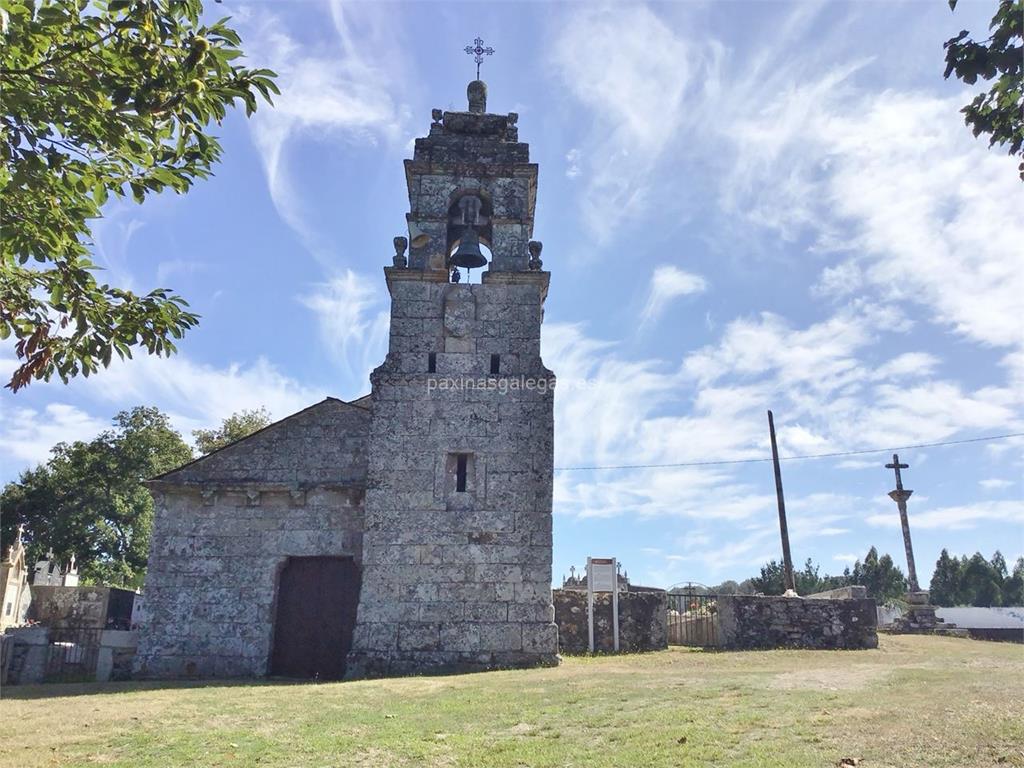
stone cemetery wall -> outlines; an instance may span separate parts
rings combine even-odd
[[[81,641],[90,645],[90,649],[71,647],[66,638],[54,640],[52,628],[35,626],[11,629],[2,637],[7,648],[3,661],[7,664],[0,671],[4,684],[39,684],[47,681],[48,660],[51,654],[76,654],[81,658],[90,660],[89,672],[95,682],[121,681],[130,679],[137,643],[137,632],[122,630],[107,630],[85,633],[80,637]]]
[[[107,587],[85,586],[68,587],[62,586],[38,586],[32,585],[32,600],[28,618],[48,627],[75,627],[99,629],[129,629],[131,614],[135,593],[129,590]]]
[[[861,649],[877,647],[877,619],[874,599],[833,599],[789,598],[778,596],[757,596],[721,595],[717,602],[720,640],[723,647],[736,650],[778,648],[841,649]]]
[[[620,650],[626,653],[667,649],[667,597],[664,591],[619,592]],[[565,653],[587,653],[588,647],[587,592],[561,589],[552,592],[559,637],[559,651]],[[595,594],[595,650],[610,653],[613,648],[612,596],[608,593]]]
[[[851,586],[846,586],[822,592],[804,596],[807,599],[863,599],[868,597],[866,586],[853,585]]]
[[[145,603],[136,668],[139,677],[263,676],[267,674],[275,617],[278,576],[291,556],[346,556],[361,560],[366,467],[365,436],[370,411],[329,398],[254,435],[149,483],[155,499],[155,521],[144,595]]]

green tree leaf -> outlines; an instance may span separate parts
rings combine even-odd
[[[113,350],[126,357],[134,346],[153,354],[172,354],[176,347],[166,340],[180,337],[199,322],[182,299],[161,288],[142,295],[98,282],[88,255],[91,247],[90,219],[98,217],[109,196],[130,194],[137,203],[167,188],[184,194],[196,180],[209,177],[223,150],[211,130],[225,117],[227,107],[239,104],[250,114],[277,89],[272,71],[235,65],[242,55],[240,38],[223,20],[205,26],[200,0],[114,0],[104,3],[69,3],[62,0],[3,0],[7,26],[0,52],[0,80],[3,108],[0,118],[0,189],[3,193],[0,220],[0,337],[14,336],[19,363],[6,386],[16,391],[33,381],[58,376],[64,381],[96,370],[96,359],[108,361]]]

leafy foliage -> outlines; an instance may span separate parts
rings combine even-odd
[[[819,575],[819,567],[808,557],[802,570],[793,569],[796,591],[800,596],[833,588],[839,584],[832,585],[835,577],[823,576]],[[782,563],[773,560],[761,567],[760,575],[749,580],[750,586],[754,591],[769,595],[781,595],[785,590],[784,568]]]
[[[887,553],[880,558],[875,547],[871,547],[863,562],[859,560],[855,563],[852,570],[848,568],[839,576],[821,575],[819,567],[809,557],[802,569],[794,572],[797,594],[806,595],[852,585],[866,586],[868,596],[882,602],[890,602],[901,599],[907,590],[906,578]],[[785,589],[782,563],[773,560],[761,567],[760,575],[739,584],[739,593],[745,593],[748,589],[768,595],[782,595]]]
[[[175,341],[199,321],[182,298],[163,288],[141,295],[97,281],[97,266],[89,259],[90,219],[97,218],[109,196],[131,197],[137,202],[166,189],[186,193],[195,180],[208,177],[222,150],[209,128],[225,118],[227,107],[241,101],[250,116],[257,108],[257,98],[277,93],[273,71],[239,67],[240,38],[224,19],[204,25],[201,0],[99,0],[93,3],[59,0],[0,0],[5,26],[0,54],[3,109],[0,118],[0,193],[5,201],[0,213],[0,339],[15,336],[19,364],[7,386],[16,391],[36,379],[49,380],[55,373],[65,382],[80,373],[87,376],[110,363],[113,354],[128,358],[137,346],[159,356],[175,352]]]
[[[271,422],[270,413],[262,407],[254,410],[244,410],[233,414],[224,420],[218,429],[210,430],[196,430],[192,432],[197,447],[203,455],[211,453],[268,426]]]
[[[941,606],[1024,606],[1024,557],[1018,558],[1012,573],[1008,573],[1005,557],[997,550],[989,562],[978,552],[969,558],[965,556],[958,559],[950,556],[947,550],[943,549],[937,562],[930,586],[930,599],[933,604]]]
[[[988,91],[980,94],[961,110],[976,137],[983,133],[990,135],[990,145],[1006,145],[1010,155],[1021,155],[1024,144],[1024,34],[1024,0],[1000,0],[996,13],[990,23],[991,37],[979,43],[969,37],[970,33],[965,29],[944,44],[946,55],[945,79],[953,74],[965,83],[973,85],[980,78],[986,81],[995,81]],[[949,0],[950,9],[955,10],[958,0]],[[1024,160],[1018,168],[1024,180]]]
[[[193,452],[169,423],[167,416],[154,407],[138,407],[118,414],[114,420],[115,429],[104,432],[90,442],[61,443],[55,446],[47,463],[23,473],[18,481],[7,485],[0,496],[3,515],[0,531],[4,542],[12,541],[18,525],[24,523],[30,560],[38,558],[50,547],[61,562],[75,555],[84,581],[119,586],[140,586],[147,560],[153,514],[153,501],[142,481],[190,461]]]

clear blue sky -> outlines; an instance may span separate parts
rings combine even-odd
[[[252,64],[279,71],[282,98],[248,122],[236,111],[220,130],[226,154],[216,176],[185,196],[109,205],[97,227],[97,256],[114,282],[140,290],[169,286],[189,299],[203,318],[174,359],[141,358],[69,386],[51,382],[0,397],[0,481],[13,479],[58,441],[91,438],[121,409],[148,403],[166,410],[185,435],[243,408],[266,405],[278,419],[328,395],[351,399],[367,392],[367,373],[384,357],[388,299],[382,274],[407,210],[402,161],[429,125],[431,107],[462,109],[474,64],[461,49],[478,35],[497,50],[483,65],[491,112],[518,111],[520,132],[540,166],[536,232],[553,279],[545,319],[544,360],[558,375],[556,466],[621,465],[760,458],[768,455],[765,409],[774,408],[784,455],[914,444],[1024,431],[1022,191],[1013,160],[972,137],[957,111],[972,95],[960,82],[943,80],[943,42],[963,28],[983,33],[996,2],[961,2],[954,15],[944,2],[684,2],[661,5],[501,3],[236,3],[210,6],[235,17]],[[555,577],[589,556],[618,556],[635,580],[656,585],[746,577],[779,551],[771,465],[558,473],[555,500]],[[1024,553],[1021,440],[902,451],[919,567],[925,579],[943,545],[958,554],[1001,549],[1009,561]],[[794,558],[836,573],[873,544],[903,560],[886,454],[784,464]],[[13,368],[13,349],[0,346],[0,374]]]

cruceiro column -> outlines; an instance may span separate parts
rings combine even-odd
[[[906,503],[914,491],[903,488],[900,470],[909,468],[909,464],[900,464],[898,454],[893,454],[893,462],[885,465],[887,469],[894,469],[897,488],[888,494],[897,504],[900,516],[908,568],[909,587],[911,592],[921,592],[917,578]]]
[[[899,510],[907,560],[909,589],[907,597],[908,607],[905,613],[894,623],[897,631],[911,633],[934,633],[942,622],[936,616],[934,607],[929,604],[929,592],[920,588],[917,576],[909,526],[906,502],[914,491],[902,487],[901,469],[909,468],[908,464],[900,463],[898,455],[894,453],[892,463],[886,464],[886,468],[895,470],[896,488],[888,494],[897,504]]]

